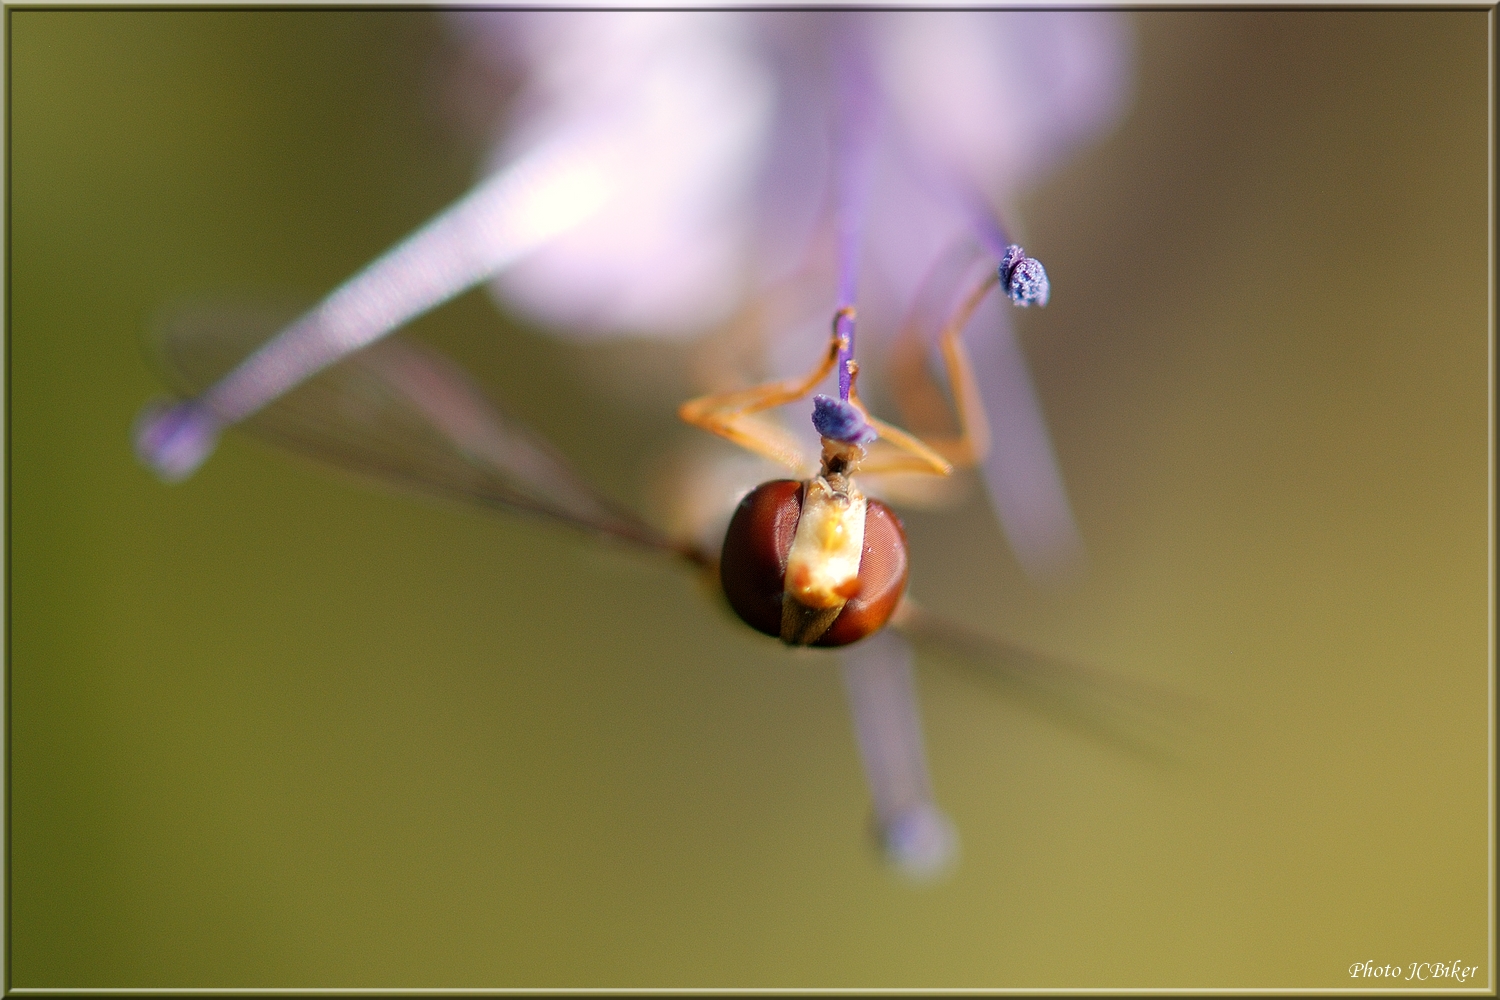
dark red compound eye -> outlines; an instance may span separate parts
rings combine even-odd
[[[800,517],[804,483],[792,480],[778,480],[762,484],[745,497],[736,510],[727,531],[720,566],[721,583],[729,603],[742,620],[762,633],[780,638],[785,575],[788,556]],[[860,591],[846,603],[833,623],[812,645],[834,647],[850,644],[880,629],[893,613],[903,594],[909,568],[904,530],[897,516],[879,500],[867,500],[863,547],[858,576]]]

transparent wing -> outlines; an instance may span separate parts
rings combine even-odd
[[[887,628],[841,651],[842,675],[859,749],[873,800],[875,819],[887,858],[903,872],[919,878],[930,877],[948,868],[956,857],[957,839],[952,825],[933,803],[913,676],[911,648],[903,637]]]
[[[291,390],[244,421],[241,426],[277,444],[345,470],[432,495],[553,518],[584,530],[703,561],[699,553],[671,540],[594,489],[543,438],[501,412],[455,362],[433,348],[397,334],[361,350]],[[162,367],[176,392],[191,399],[214,382],[284,324],[285,314],[268,308],[211,306],[180,309],[158,325],[158,351]]]
[[[890,622],[923,653],[943,665],[955,669],[1054,721],[1112,748],[1156,764],[1171,764],[1175,759],[1174,749],[1184,733],[1175,726],[1199,714],[1204,706],[1191,696],[1092,667],[1079,665],[1003,641],[928,610],[906,598]]]

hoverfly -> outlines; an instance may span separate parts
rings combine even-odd
[[[742,498],[720,546],[705,545],[698,532],[669,532],[601,494],[540,436],[503,413],[453,360],[418,342],[391,333],[416,316],[568,239],[640,195],[626,179],[652,177],[640,167],[675,112],[660,96],[701,70],[692,23],[661,16],[665,49],[652,37],[644,67],[664,74],[637,110],[614,89],[601,91],[619,115],[587,118],[587,127],[558,127],[269,339],[265,316],[219,309],[181,315],[162,332],[163,362],[180,401],[147,409],[136,427],[137,454],[166,480],[183,479],[208,456],[222,428],[242,424],[284,447],[386,482],[441,496],[544,516],[592,534],[666,555],[718,581],[731,608],[747,624],[792,646],[837,646],[880,837],[890,860],[918,875],[942,869],[955,856],[955,832],[933,802],[913,686],[909,637],[1035,674],[1073,670],[945,623],[904,596],[908,565],[902,524],[888,506],[863,492],[855,475],[941,477],[1019,439],[1033,455],[1004,459],[1037,472],[1025,478],[1042,500],[996,497],[1003,519],[1013,510],[1064,510],[1049,530],[1073,531],[1019,358],[996,362],[1012,374],[1010,400],[1023,417],[1001,421],[1008,433],[994,436],[961,336],[978,306],[997,287],[1018,305],[1045,304],[1049,286],[1042,265],[1009,242],[976,192],[960,192],[990,265],[958,295],[935,277],[943,319],[935,339],[915,306],[892,350],[899,403],[918,409],[935,391],[923,360],[932,339],[941,349],[959,430],[955,436],[924,439],[874,417],[859,398],[854,334],[861,226],[881,109],[871,69],[857,46],[833,31],[831,45],[845,53],[838,100],[834,204],[838,285],[831,332],[811,371],[799,378],[718,392],[682,404],[683,419],[795,470],[796,478],[766,482]],[[764,419],[767,410],[805,398],[836,371],[840,395],[815,399],[814,424],[822,449],[816,465],[805,459],[796,437]],[[683,115],[705,111],[687,99]],[[693,152],[681,164],[708,162]]]

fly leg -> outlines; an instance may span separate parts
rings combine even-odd
[[[973,366],[962,340],[962,333],[982,301],[999,282],[998,272],[987,268],[985,276],[974,285],[944,322],[939,341],[957,415],[958,433],[941,436],[926,436],[923,440],[928,447],[956,467],[965,468],[977,465],[989,451],[991,441],[989,423],[973,373]],[[929,419],[938,418],[946,407],[936,386],[927,372],[921,338],[908,327],[893,350],[893,381],[898,404],[905,413],[926,415]],[[921,471],[913,468],[873,469],[867,464],[867,471]]]
[[[757,416],[763,411],[804,398],[834,369],[841,346],[841,337],[835,331],[824,354],[812,370],[802,377],[769,382],[749,388],[704,396],[687,401],[679,407],[679,417],[686,422],[727,439],[751,451],[800,471],[809,465],[795,439],[783,429]]]

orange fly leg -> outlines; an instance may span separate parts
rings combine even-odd
[[[945,321],[940,336],[940,345],[957,415],[958,433],[923,438],[927,446],[955,467],[965,468],[977,465],[988,452],[990,441],[989,423],[974,378],[972,365],[962,341],[962,332],[985,297],[999,282],[998,273],[988,268],[986,273],[969,291]],[[892,373],[898,405],[909,417],[926,426],[949,422],[940,392],[927,370],[920,335],[908,324],[893,350]],[[910,471],[904,468],[880,471]]]
[[[781,428],[755,415],[763,411],[804,398],[833,370],[840,348],[840,338],[834,334],[824,355],[810,372],[803,377],[769,382],[749,388],[702,396],[683,403],[678,410],[679,417],[686,422],[727,439],[755,453],[799,470],[808,464],[794,437]]]

